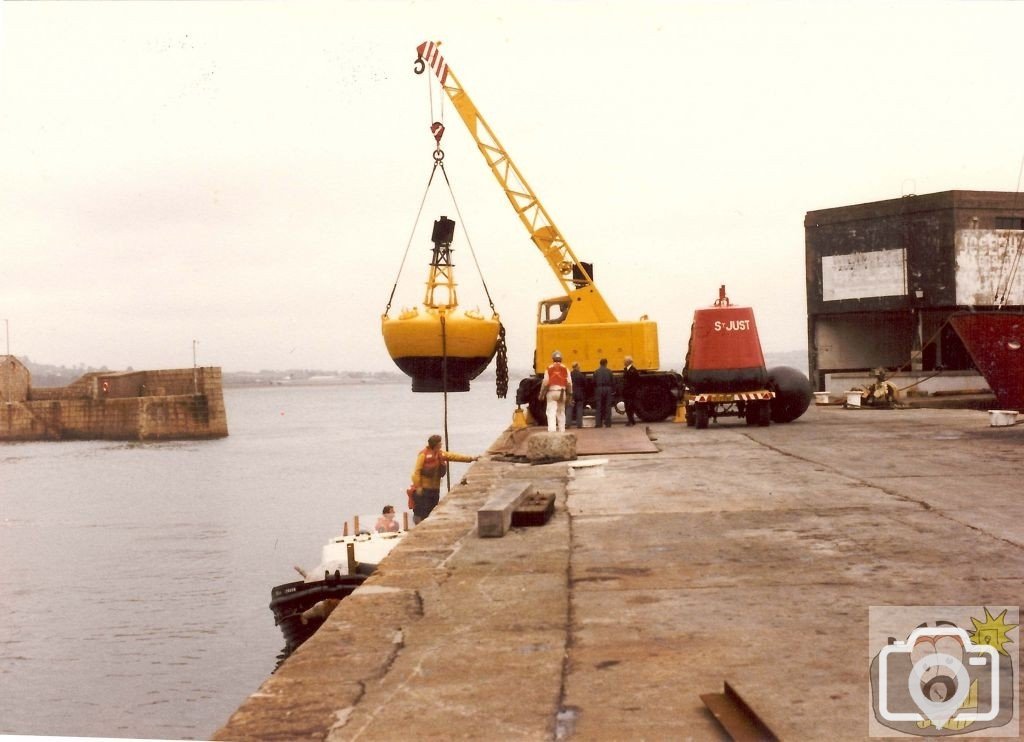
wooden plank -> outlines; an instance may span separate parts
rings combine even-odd
[[[534,484],[518,482],[504,485],[485,504],[477,513],[477,525],[478,535],[483,538],[502,537],[511,528],[512,514],[524,499],[534,493]]]

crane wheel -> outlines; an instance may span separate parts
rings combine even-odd
[[[546,426],[547,422],[546,411],[546,401],[535,399],[533,399],[528,402],[528,408],[531,416],[536,424],[540,426]]]
[[[675,414],[676,400],[671,391],[661,384],[649,382],[640,386],[636,398],[636,414],[643,422],[659,422]]]

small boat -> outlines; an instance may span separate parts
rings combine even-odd
[[[278,658],[281,662],[317,631],[337,604],[360,586],[394,547],[398,545],[408,532],[404,528],[396,532],[373,533],[361,531],[352,536],[347,535],[347,522],[345,534],[330,539],[322,548],[320,564],[308,571],[297,568],[304,580],[281,584],[272,588],[270,608],[285,640],[285,646]]]
[[[1007,311],[996,310],[955,313],[949,317],[949,322],[959,336],[978,370],[986,380],[996,397],[998,405],[1004,410],[1024,411],[1024,311],[1017,310]]]

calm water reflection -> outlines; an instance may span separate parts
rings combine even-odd
[[[267,607],[271,586],[296,578],[291,566],[316,564],[320,547],[350,514],[378,512],[385,501],[401,506],[414,456],[429,433],[443,429],[441,395],[411,394],[408,384],[226,390],[230,437],[220,441],[148,444],[103,442],[0,444],[0,733],[185,739],[208,737],[270,673],[283,642]],[[492,381],[449,399],[451,449],[470,454],[483,452],[510,420],[514,402],[495,398]]]

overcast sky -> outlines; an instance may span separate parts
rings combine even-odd
[[[1024,3],[957,3],[411,2],[384,2],[3,3],[0,7],[0,319],[9,319],[11,352],[45,363],[144,368],[191,366],[194,338],[200,363],[234,371],[266,368],[393,369],[380,334],[380,321],[430,173],[432,145],[427,77],[413,74],[416,45],[441,39],[447,60],[579,257],[595,264],[595,282],[621,320],[647,315],[659,323],[662,368],[681,368],[694,308],[712,303],[722,282],[734,303],[753,306],[766,352],[806,347],[803,216],[810,210],[954,189],[1016,190],[1024,142],[1024,96],[1019,82]],[[537,300],[559,294],[559,285],[519,222],[451,106],[445,112],[445,162],[466,227],[454,242],[461,306],[488,308],[465,241],[467,233],[508,333],[512,367],[531,365]],[[391,311],[422,302],[432,220],[455,211],[445,189],[432,188]]]

